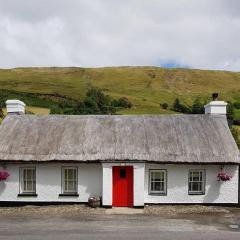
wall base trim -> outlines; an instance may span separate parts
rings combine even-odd
[[[100,207],[107,208],[112,208],[112,205],[103,205]]]
[[[165,206],[163,205],[169,206],[173,206],[180,205],[185,206],[194,205],[198,206],[196,205],[202,206],[200,205],[205,206],[217,206],[234,207],[240,207],[240,204],[238,203],[146,203],[143,205],[148,206]]]
[[[59,205],[77,205],[75,204],[82,205],[88,205],[88,202],[70,202],[72,201],[66,202],[55,202],[35,201],[0,201],[0,207],[12,207],[17,206],[15,207],[22,206],[32,205],[35,206],[42,206]]]

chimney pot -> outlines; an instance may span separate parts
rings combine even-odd
[[[212,96],[213,101],[217,101],[219,94],[217,93],[213,93]]]
[[[26,107],[25,103],[19,100],[7,100],[6,103],[7,110],[7,114],[19,114],[17,115],[25,114],[25,105]]]

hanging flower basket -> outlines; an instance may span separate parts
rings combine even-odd
[[[225,172],[221,171],[222,172],[218,173],[217,178],[218,181],[225,181],[223,182],[230,181],[232,177],[232,176],[227,175]]]
[[[11,175],[6,171],[0,171],[0,181],[4,181],[8,179],[7,178]]]

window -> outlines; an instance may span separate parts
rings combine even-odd
[[[20,168],[20,173],[21,183],[20,190],[22,194],[35,194],[36,192],[36,169],[33,167],[29,167],[25,168]]]
[[[189,194],[193,195],[196,194],[196,195],[201,194],[205,194],[205,170],[190,170],[189,173]]]
[[[120,169],[120,178],[126,178],[126,169]]]
[[[63,194],[76,194],[78,192],[77,187],[77,168],[75,167],[64,167],[62,170],[62,177],[63,175],[62,184],[62,190]]]
[[[150,176],[150,181],[149,190],[150,194],[161,194],[165,195],[167,192],[167,186],[166,182],[167,176],[167,171],[165,170],[150,170],[149,174]]]

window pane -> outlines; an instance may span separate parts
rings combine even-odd
[[[199,191],[199,183],[197,182],[192,182],[192,191]]]
[[[156,173],[152,172],[151,173],[151,180],[152,182],[155,178],[155,175],[154,174]]]
[[[71,169],[68,169],[68,179],[71,180],[72,180],[74,176],[73,175],[73,171],[75,170]]]
[[[64,177],[66,181],[68,178],[68,169],[66,169],[64,170],[64,174],[65,176]]]
[[[201,193],[203,190],[202,188],[203,184],[202,182],[201,182],[197,183],[199,184],[198,189]]]
[[[33,181],[33,192],[36,192],[36,181]]]
[[[33,191],[33,183],[30,179],[30,181],[27,181],[27,189],[25,190],[29,191]]]
[[[23,169],[23,180],[27,179],[26,178],[26,171],[27,170]]]
[[[151,191],[154,191],[154,184],[155,183],[151,182]]]
[[[126,169],[120,169],[120,178],[126,178]]]
[[[152,172],[152,176],[151,180],[154,181],[164,181],[164,172]]]
[[[192,181],[192,172],[190,172],[189,177],[189,181]]]
[[[163,174],[160,172],[155,172],[154,175],[154,180],[156,181],[160,181],[162,179],[161,175]]]
[[[28,180],[33,179],[33,170],[32,169],[28,169],[28,173],[27,176],[28,174],[27,178],[30,179]]]
[[[199,181],[199,172],[193,172],[192,175],[192,181]]]
[[[154,189],[156,191],[160,191],[161,189],[160,182],[155,182]]]
[[[164,191],[164,182],[161,182],[160,187],[160,191]]]
[[[68,181],[68,191],[75,191],[74,185],[74,181]]]
[[[28,182],[24,181],[23,191],[26,191],[27,189],[27,183]]]
[[[160,181],[164,181],[164,172],[161,172],[160,179]]]

